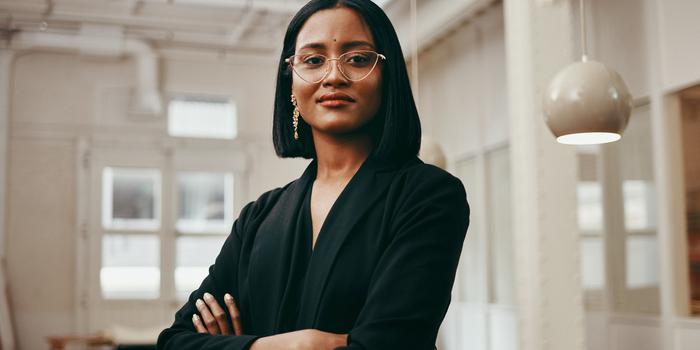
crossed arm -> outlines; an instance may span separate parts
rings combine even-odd
[[[196,300],[196,307],[201,316],[194,314],[192,318],[193,325],[198,333],[214,335],[244,335],[242,322],[238,308],[232,296],[227,293],[224,297],[224,301],[228,315],[211,294],[205,293],[202,299]],[[347,334],[336,334],[313,329],[305,329],[256,339],[251,345],[250,350],[293,350],[297,349],[320,350],[330,350],[347,345]]]
[[[240,313],[233,298],[223,298],[233,323],[227,323],[225,310],[204,296],[205,291],[221,297],[212,279],[223,278],[224,273],[216,268],[230,262],[230,257],[215,263],[199,290],[178,313],[175,324],[160,335],[159,347],[177,349],[202,349],[273,350],[277,349],[344,350],[407,349],[425,350],[433,348],[437,331],[449,304],[451,289],[468,222],[469,211],[462,185],[455,178],[432,177],[412,187],[397,213],[392,230],[395,234],[383,254],[372,277],[366,301],[349,335],[328,333],[310,329],[263,337],[243,334],[244,325],[240,323]],[[241,250],[234,231],[226,244],[234,245],[223,250],[236,252]],[[229,270],[227,278],[235,280],[237,276],[231,276]],[[196,311],[201,315],[195,318]]]

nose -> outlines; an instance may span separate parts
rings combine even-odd
[[[329,65],[329,70],[322,82],[322,86],[335,86],[348,85],[349,81],[343,74],[340,69],[340,61],[337,59],[327,61]]]

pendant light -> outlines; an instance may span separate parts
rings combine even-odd
[[[620,139],[628,123],[632,107],[632,98],[626,84],[620,74],[600,62],[589,60],[587,56],[587,36],[585,24],[585,12],[583,0],[579,0],[582,55],[581,61],[569,65],[556,74],[551,81],[545,94],[543,106],[546,124],[559,142],[563,144],[586,145],[607,143],[616,141]]]

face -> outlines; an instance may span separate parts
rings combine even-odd
[[[297,99],[301,117],[312,129],[315,134],[319,132],[335,135],[351,134],[373,119],[379,109],[381,101],[381,80],[382,64],[381,60],[367,77],[360,81],[349,80],[340,72],[337,61],[331,61],[331,70],[325,78],[317,83],[310,83],[303,80],[296,74],[292,74],[292,92]],[[330,58],[336,58],[344,53],[360,50],[377,51],[370,29],[359,14],[349,8],[334,8],[317,12],[310,17],[298,33],[295,51],[295,55],[320,54]]]

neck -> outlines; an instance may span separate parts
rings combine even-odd
[[[351,178],[356,172],[372,151],[373,143],[370,135],[366,134],[348,135],[338,136],[325,134],[312,130],[316,152],[317,168],[317,174],[316,179],[323,181],[341,181]]]

